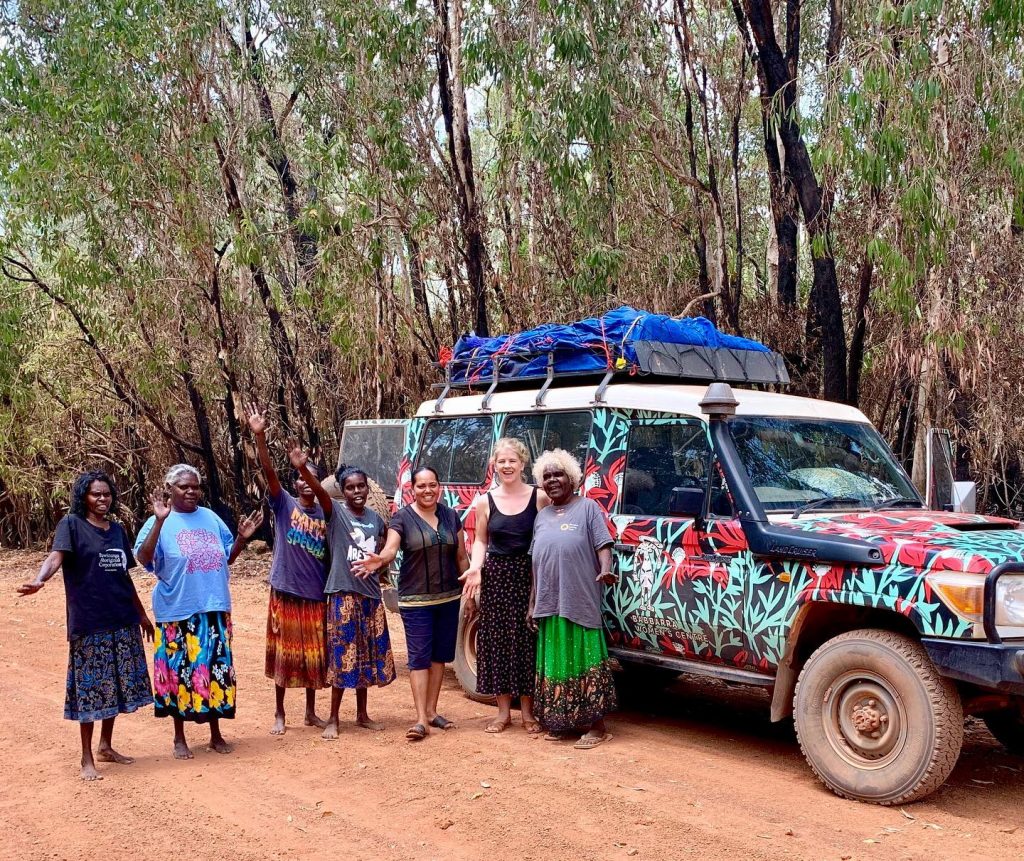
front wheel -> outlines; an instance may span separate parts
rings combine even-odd
[[[1010,707],[981,715],[991,734],[1011,753],[1018,755],[1024,755],[1024,698],[1015,698]]]
[[[836,794],[855,800],[893,806],[918,800],[935,791],[951,773],[960,752],[964,728],[962,705],[954,683],[939,674],[920,644],[906,636],[885,630],[867,629],[848,632],[829,640],[813,653],[800,674],[794,700],[795,724],[802,751],[815,774]]]
[[[479,626],[479,611],[477,607],[467,616],[464,611],[465,607],[464,602],[460,607],[460,615],[454,667],[457,679],[468,697],[478,702],[495,703],[495,696],[477,693],[477,638]]]

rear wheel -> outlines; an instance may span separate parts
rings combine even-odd
[[[1017,755],[1024,755],[1024,699],[1015,698],[1013,703],[1009,708],[984,714],[982,717],[991,734],[1010,752]]]
[[[867,629],[848,632],[829,640],[810,656],[800,675],[794,700],[795,722],[801,748],[814,773],[836,794],[856,800],[887,805],[907,803],[927,796],[943,783],[955,765],[961,747],[964,727],[962,706],[955,684],[940,675],[919,643],[899,633]]]
[[[479,613],[475,606],[473,611],[467,616],[464,612],[460,612],[460,617],[454,666],[457,679],[468,697],[478,702],[495,703],[495,696],[477,693],[477,637],[479,625]]]

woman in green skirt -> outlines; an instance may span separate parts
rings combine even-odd
[[[611,570],[611,538],[604,513],[593,500],[575,495],[582,481],[582,467],[569,452],[559,449],[543,453],[535,464],[534,475],[552,503],[536,515],[532,551],[533,583],[529,615],[531,625],[538,631],[536,696],[534,702],[535,715],[552,740],[583,732],[574,747],[588,750],[610,739],[603,717],[616,708],[615,688],[610,670],[601,617],[602,586],[617,581]]]

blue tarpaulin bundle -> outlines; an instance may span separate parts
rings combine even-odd
[[[476,382],[488,382],[494,377],[496,365],[499,377],[504,380],[543,379],[547,374],[549,354],[553,356],[555,374],[599,374],[611,369],[646,370],[638,360],[637,347],[647,343],[769,354],[770,350],[758,342],[722,333],[708,320],[702,317],[680,319],[641,311],[628,306],[620,306],[599,317],[589,318],[571,324],[547,324],[515,334],[484,338],[466,335],[455,344],[448,369],[450,382],[455,385],[471,385]]]

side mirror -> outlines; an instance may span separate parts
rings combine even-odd
[[[697,519],[703,516],[705,497],[705,491],[703,488],[673,487],[669,502],[669,517],[691,517]]]

